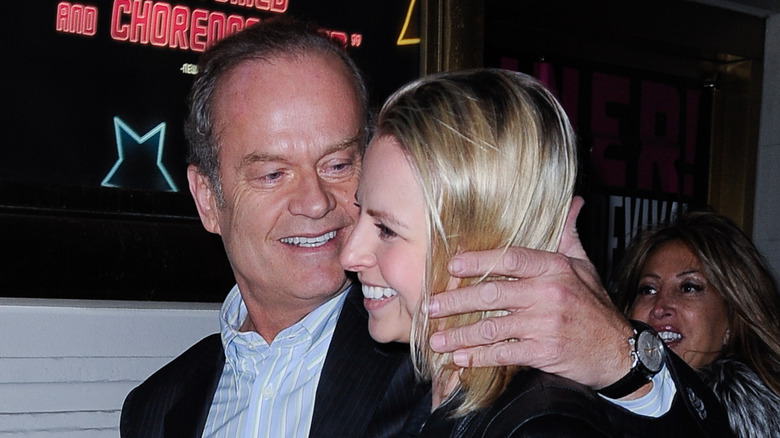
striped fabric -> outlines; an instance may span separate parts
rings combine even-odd
[[[299,322],[281,332],[270,346],[257,332],[238,332],[239,328],[247,316],[246,308],[236,285],[230,293],[223,306],[220,319],[222,340],[225,352],[226,360],[204,429],[203,437],[307,437],[310,429],[317,386],[328,349],[346,293],[340,294],[318,308]]]

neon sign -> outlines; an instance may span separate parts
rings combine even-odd
[[[114,0],[111,7],[110,36],[113,40],[145,45],[198,52],[202,52],[216,41],[260,21],[261,18],[228,13],[161,1],[143,0]],[[77,34],[91,37],[97,35],[98,15],[98,6],[65,2],[60,2],[57,6],[56,28],[58,32]],[[255,10],[282,13],[287,11],[290,0],[213,0],[218,3],[244,7],[248,10]],[[330,35],[346,47],[359,47],[362,43],[362,34],[333,30],[325,30]],[[411,4],[404,28],[408,23],[415,0],[411,0]]]
[[[410,0],[410,2],[404,22],[396,44],[400,46],[403,45],[412,45],[420,43],[420,37],[412,37],[408,36],[408,29],[410,21],[413,15],[416,0]]]
[[[126,41],[134,43],[202,52],[213,42],[259,21],[257,17],[246,18],[239,15],[210,11],[201,8],[191,9],[186,6],[160,2],[133,0],[115,0],[112,8],[110,33],[113,40]]]
[[[229,3],[230,5],[241,6],[249,8],[254,8],[259,10],[268,11],[279,13],[283,13],[287,11],[289,4],[289,0],[214,0],[218,3]]]
[[[118,117],[114,117],[114,124],[118,156],[118,160],[100,184],[106,187],[114,187],[169,191],[179,191],[162,162],[166,122],[161,123],[141,137]]]
[[[98,11],[97,7],[88,5],[72,4],[66,2],[62,2],[57,5],[56,31],[89,36],[93,36],[97,33]]]

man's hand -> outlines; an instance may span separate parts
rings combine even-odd
[[[513,364],[529,366],[566,377],[599,390],[620,379],[631,367],[629,340],[633,333],[631,326],[612,304],[600,281],[595,268],[586,256],[577,234],[576,219],[584,202],[581,197],[574,197],[558,253],[512,247],[500,260],[491,273],[511,277],[517,281],[494,281],[438,294],[430,301],[429,310],[433,318],[480,310],[508,310],[508,315],[487,319],[472,325],[435,333],[431,339],[431,347],[438,352],[454,352],[455,363],[460,366],[491,366]],[[451,260],[449,268],[452,275],[460,277],[480,276],[502,255],[500,250],[459,254]]]

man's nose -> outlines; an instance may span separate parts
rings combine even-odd
[[[323,217],[330,211],[335,208],[336,201],[334,196],[329,190],[328,184],[319,177],[314,170],[300,174],[295,193],[289,203],[289,210],[292,215],[302,215],[314,219],[318,219]]]

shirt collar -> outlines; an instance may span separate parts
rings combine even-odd
[[[299,339],[308,342],[307,349],[321,342],[329,341],[335,328],[336,322],[349,290],[353,285],[335,296],[315,309],[298,322],[280,332],[277,336],[274,345],[279,341],[286,339],[294,341]],[[237,342],[245,343],[262,344],[268,348],[267,344],[257,332],[242,332],[240,329],[248,315],[247,309],[237,284],[235,285],[225,299],[220,312],[220,320],[221,334],[224,350],[229,361],[234,360],[237,338],[242,338]]]

